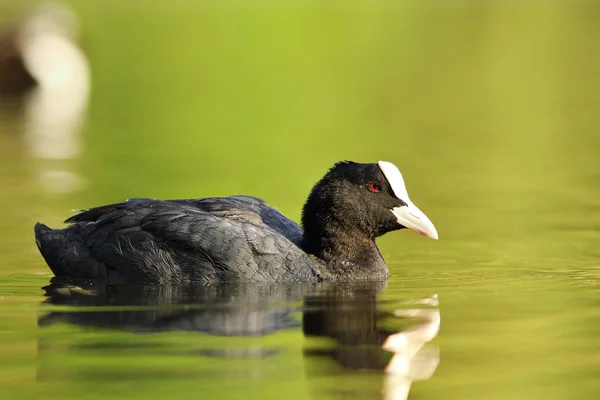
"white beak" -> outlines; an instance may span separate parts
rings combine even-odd
[[[425,214],[409,201],[406,206],[396,207],[391,210],[396,217],[398,223],[424,236],[437,240],[438,238],[438,234],[436,229],[433,224]]]
[[[390,162],[382,161],[378,162],[379,167],[388,181],[396,196],[407,204],[406,206],[394,207],[391,211],[396,217],[399,224],[420,234],[438,240],[438,234],[436,229],[433,224],[423,212],[410,201],[402,175],[396,166]]]

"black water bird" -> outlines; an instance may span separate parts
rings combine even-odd
[[[391,231],[407,228],[434,239],[438,238],[437,231],[429,219],[409,199],[402,176],[397,167],[386,161],[367,164],[345,161],[335,164],[313,188],[303,208],[301,227],[258,198],[245,196],[180,200],[135,199],[85,210],[64,221],[72,225],[64,229],[52,229],[40,223],[35,224],[35,235],[38,248],[55,275],[65,277],[97,279],[113,284],[136,282],[173,283],[191,281],[210,283],[225,281],[271,282],[315,282],[327,280],[347,281],[368,279],[382,280],[388,277],[387,267],[375,243],[375,238]]]

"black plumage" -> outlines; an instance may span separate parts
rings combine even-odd
[[[195,281],[209,283],[224,281],[285,282],[315,282],[327,280],[386,279],[388,272],[374,239],[387,232],[402,228],[391,209],[407,204],[397,197],[378,164],[343,162],[335,165],[314,187],[304,207],[302,219],[304,230],[259,198],[244,196],[183,200],[131,199],[124,202],[88,209],[67,219],[70,226],[61,230],[53,230],[38,222],[35,227],[36,242],[40,251],[55,275],[78,278],[100,279],[112,284],[131,282],[176,282]]]

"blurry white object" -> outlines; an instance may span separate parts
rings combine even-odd
[[[35,81],[35,86],[26,93],[24,116],[24,139],[31,156],[43,160],[67,160],[79,156],[82,151],[80,132],[85,118],[90,90],[90,70],[86,57],[76,44],[79,34],[77,19],[73,12],[65,6],[57,3],[45,3],[35,8],[18,26],[16,34],[16,46],[26,71]],[[84,181],[73,172],[67,171],[55,162],[44,162],[40,167],[39,180],[48,191],[61,193],[77,190]]]
[[[410,304],[421,304],[435,306],[436,308],[397,309],[394,314],[401,317],[422,318],[423,322],[406,330],[389,336],[381,347],[387,351],[395,353],[385,369],[386,374],[383,391],[387,400],[407,400],[412,381],[430,379],[439,364],[439,348],[426,344],[435,338],[439,331],[441,320],[437,294],[428,298],[417,301],[410,302]]]
[[[71,171],[56,168],[52,169],[43,169],[39,171],[39,183],[46,191],[54,193],[69,193],[79,189],[83,186],[82,178],[75,173]]]
[[[87,105],[90,87],[90,74],[87,60],[75,42],[78,35],[78,28],[74,14],[64,6],[56,4],[45,4],[37,9],[23,24],[17,39],[24,65],[38,85],[28,94],[26,116],[26,140],[32,153],[35,157],[47,159],[68,159],[79,155],[81,150],[78,138],[78,133]]]

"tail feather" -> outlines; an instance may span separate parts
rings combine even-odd
[[[34,228],[36,242],[38,249],[55,276],[82,278],[91,278],[93,279],[106,277],[106,270],[105,266],[94,258],[85,244],[82,237],[78,234],[76,225],[63,229],[52,229],[45,225],[38,222]]]
[[[45,234],[50,231],[53,230],[44,224],[37,222],[34,227],[34,231],[36,240],[36,244],[41,253],[42,251],[42,243],[40,238]]]

